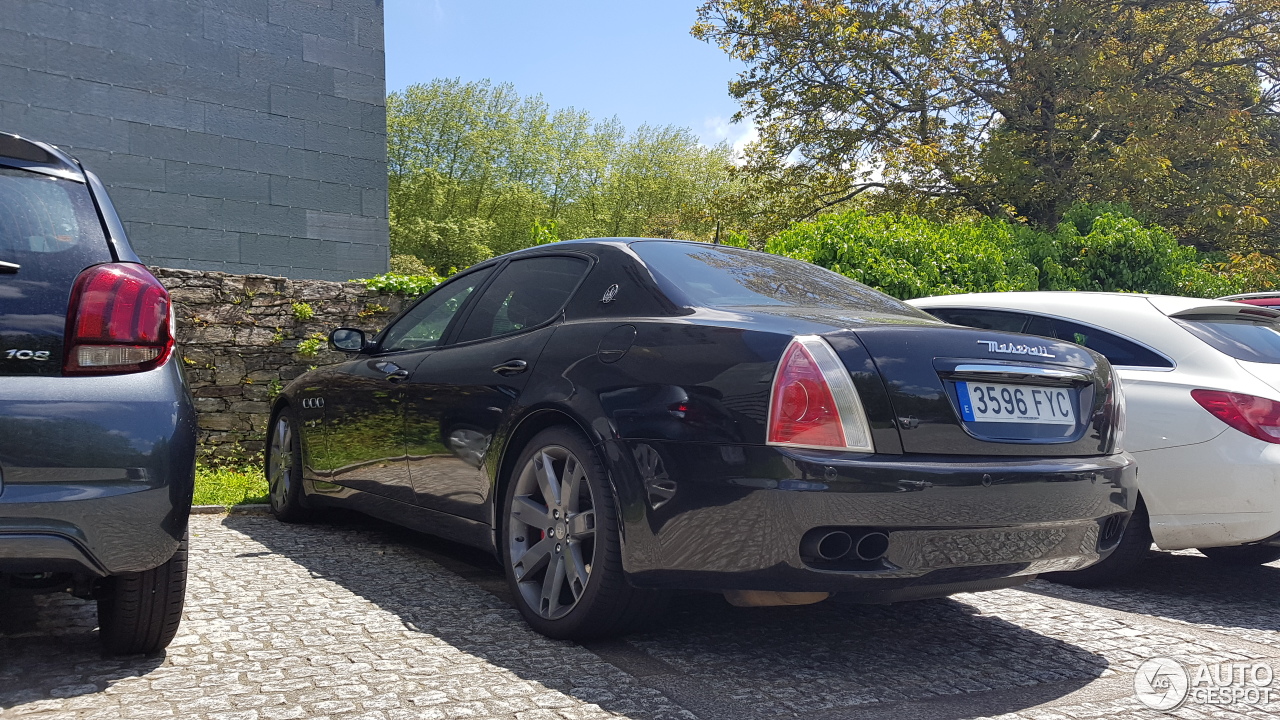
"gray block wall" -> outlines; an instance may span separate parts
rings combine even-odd
[[[149,264],[177,268],[343,280],[386,272],[388,252],[383,0],[5,0],[0,15],[0,130],[62,145],[105,180],[137,253]]]

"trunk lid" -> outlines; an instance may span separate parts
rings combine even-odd
[[[1110,400],[1113,377],[1109,364],[1099,355],[1075,344],[1019,334],[947,326],[879,325],[834,333],[855,336],[873,361],[886,386],[905,453],[985,456],[1035,456],[1058,457],[1102,455],[1113,452],[1115,407]],[[864,362],[854,352],[837,350],[850,371]]]
[[[1236,362],[1251,375],[1264,383],[1279,394],[1280,392],[1280,364],[1271,363],[1253,362],[1238,360]]]
[[[62,374],[64,337],[70,292],[77,275],[87,267],[113,260],[91,196],[82,182],[0,166],[0,350],[0,376]]]

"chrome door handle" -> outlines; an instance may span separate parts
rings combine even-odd
[[[528,363],[520,359],[514,359],[501,364],[497,365],[492,368],[493,372],[506,376],[520,374],[528,369]]]
[[[393,362],[387,361],[379,361],[372,364],[375,369],[386,374],[386,380],[393,382],[399,382],[409,377],[409,371],[400,367]]]

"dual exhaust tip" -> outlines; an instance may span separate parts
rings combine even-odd
[[[826,530],[824,531],[812,531],[806,535],[801,544],[801,553],[803,557],[829,562],[836,561],[853,561],[873,562],[884,558],[889,548],[889,536],[879,531],[848,532],[843,530]]]

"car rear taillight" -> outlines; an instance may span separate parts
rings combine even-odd
[[[820,336],[796,336],[784,351],[773,381],[767,429],[767,444],[774,445],[826,449],[874,452],[869,425],[856,390],[847,371],[832,348]]]
[[[1107,396],[1103,411],[1106,422],[1110,428],[1111,446],[1111,453],[1123,453],[1123,439],[1127,423],[1127,404],[1122,382],[1120,376],[1113,371],[1111,379],[1106,388]]]
[[[1228,425],[1246,434],[1269,443],[1280,444],[1280,403],[1269,399],[1244,394],[1202,389],[1196,389],[1191,392],[1192,397],[1205,409]]]
[[[78,276],[73,286],[67,318],[64,370],[67,374],[111,374],[144,371],[164,363],[173,349],[170,296],[163,286],[143,265],[126,263],[109,263],[88,268]]]

